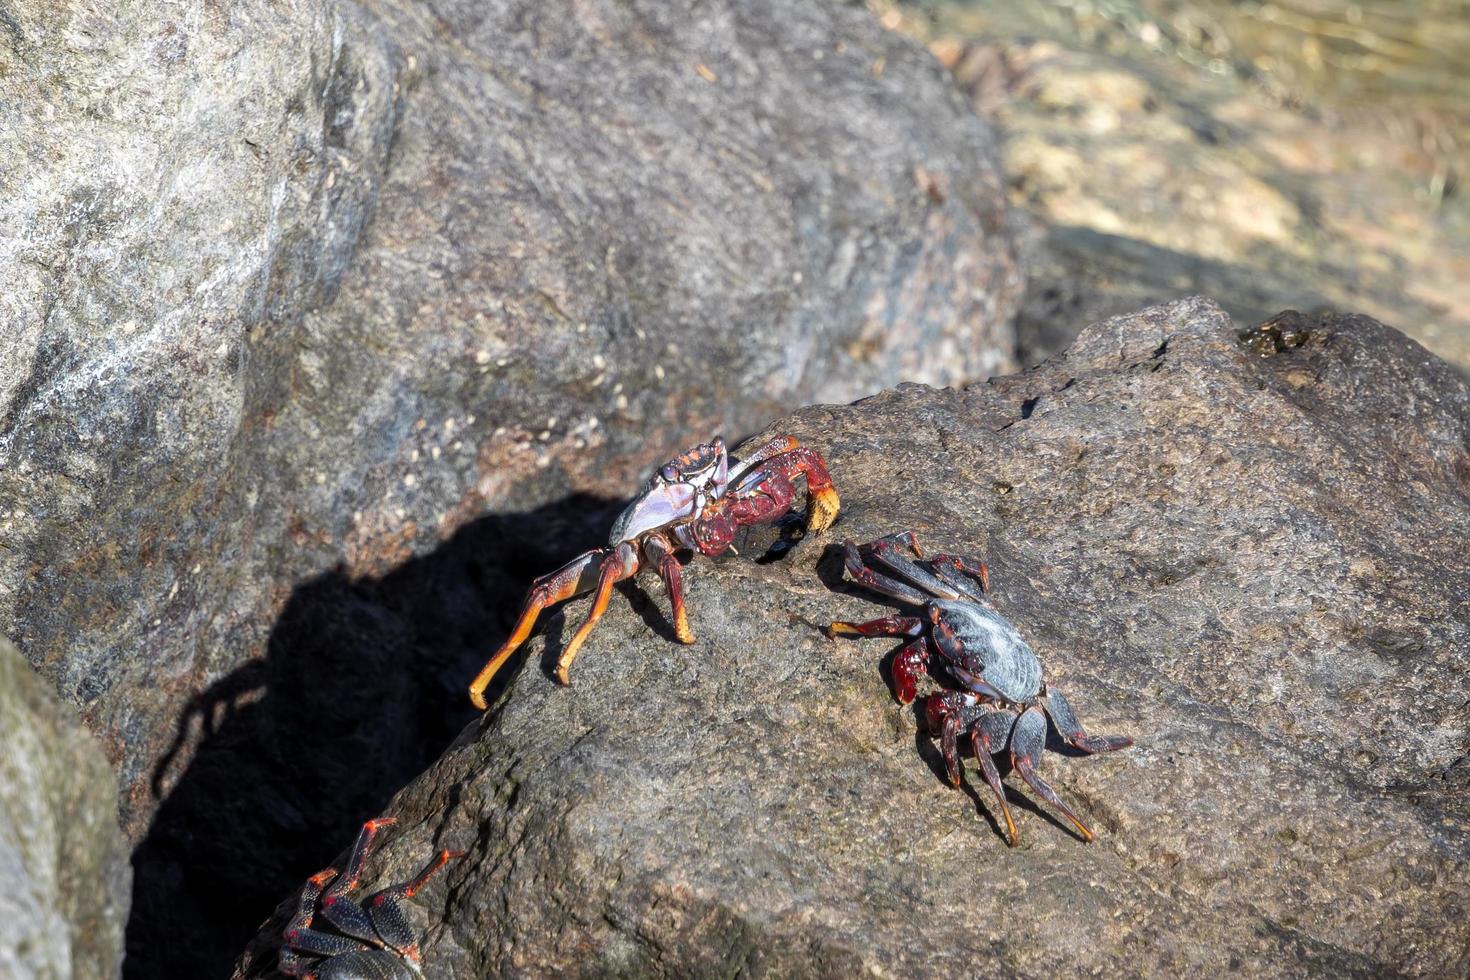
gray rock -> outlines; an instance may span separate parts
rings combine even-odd
[[[427,977],[993,975],[1465,976],[1470,946],[1470,678],[1470,508],[1470,383],[1402,335],[1366,318],[1284,316],[1244,334],[1212,303],[1194,298],[1088,327],[1065,355],[1027,373],[956,391],[907,385],[846,407],[808,407],[774,426],[825,452],[845,505],[834,531],[765,561],[775,531],[753,533],[739,557],[699,562],[686,574],[695,646],[673,644],[656,582],[615,601],[561,689],[543,671],[585,611],[585,601],[552,618],[504,698],[385,810],[398,818],[364,884],[401,879],[441,845],[470,852],[418,897]],[[914,528],[926,545],[987,557],[996,603],[1028,637],[1091,731],[1132,735],[1136,747],[1102,757],[1047,752],[1042,771],[1100,833],[1088,846],[1009,775],[1022,846],[1007,848],[972,760],[965,794],[949,789],[914,711],[894,704],[882,665],[896,642],[826,640],[819,627],[834,618],[871,618],[894,606],[845,582],[835,543]],[[268,975],[280,937],[278,917],[247,951],[236,976]]]
[[[21,654],[6,640],[0,637],[0,717],[3,721],[3,749],[0,753],[0,975],[17,980],[116,977],[121,963],[130,879],[127,847],[118,825],[116,785],[109,765],[94,739],[82,729],[72,710],[58,703],[45,681],[35,675]]]
[[[854,397],[909,376],[949,383],[1009,368],[1019,283],[992,139],[929,56],[849,5],[769,2],[262,2],[200,7],[13,0],[0,4],[0,411],[0,624],[102,739],[120,774],[124,827],[141,848],[133,945],[139,950],[214,951],[219,972],[283,889],[328,855],[320,852],[433,759],[469,716],[461,690],[533,570],[607,525],[589,503],[623,495],[648,463],[709,432],[746,433],[798,403]],[[456,551],[477,575],[452,635],[415,598],[414,561],[460,533]],[[223,916],[213,941],[184,919]]]

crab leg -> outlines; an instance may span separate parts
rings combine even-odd
[[[384,942],[416,962],[419,956],[418,942],[411,922],[401,903],[410,898],[431,878],[449,862],[462,857],[464,852],[440,850],[414,879],[384,889],[368,899],[372,926]]]
[[[1092,842],[1096,836],[1036,771],[1044,745],[1047,725],[1045,715],[1040,707],[1032,706],[1022,713],[1011,733],[1010,747],[1013,766],[1023,779],[1036,792],[1066,816],[1076,827],[1085,841]]]
[[[1002,783],[992,757],[994,753],[1003,750],[1015,716],[1007,711],[996,709],[982,714],[973,725],[970,732],[972,749],[978,761],[986,780],[997,799],[1005,821],[1009,845],[1013,847],[1019,843],[1019,836],[1010,811]]]
[[[840,499],[821,456],[811,449],[797,445],[790,437],[779,437],[759,449],[751,458],[736,465],[731,473],[728,494],[737,497],[748,497],[758,494],[775,497],[768,484],[779,481],[784,485],[783,498],[779,505],[783,510],[789,501],[790,490],[796,477],[801,476],[806,480],[808,501],[805,528],[808,533],[817,534],[827,529],[836,518],[840,509]]]
[[[326,903],[330,903],[358,885],[363,867],[375,837],[380,829],[396,824],[396,818],[384,817],[369,820],[364,823],[351,851],[345,872],[337,876],[325,893]]]
[[[649,563],[655,565],[664,584],[671,603],[674,631],[679,643],[692,644],[695,638],[689,625],[682,584],[681,566],[672,547],[660,537],[654,536],[645,543],[644,551]]]
[[[1078,749],[1090,753],[1099,753],[1119,750],[1133,745],[1133,740],[1126,736],[1089,735],[1078,720],[1060,691],[1049,688],[1042,696],[1041,700],[1046,712],[1051,718],[1064,741]]]
[[[597,593],[591,610],[558,659],[555,674],[560,683],[569,685],[569,668],[576,657],[580,647],[605,612],[615,583],[633,576],[638,571],[639,563],[636,551],[631,543],[624,542],[603,559],[600,566]]]
[[[844,557],[846,569],[856,583],[904,602],[922,606],[927,602],[927,597],[912,587],[881,574],[867,567],[856,544],[850,540],[844,543]]]
[[[598,569],[598,560],[607,555],[606,549],[596,549],[579,556],[558,570],[534,580],[519,618],[511,634],[476,677],[469,688],[470,701],[482,711],[486,708],[484,693],[494,676],[507,660],[529,636],[541,611],[545,608],[590,590],[599,580],[593,573]]]
[[[738,486],[740,479],[755,466],[769,459],[798,448],[799,444],[794,437],[787,435],[780,435],[763,444],[748,456],[731,461],[728,476],[729,484]]]
[[[970,598],[982,602],[986,602],[982,593],[989,593],[988,567],[984,562],[964,557],[940,553],[933,556],[930,563],[937,575]],[[980,591],[976,591],[973,583],[967,580],[959,572],[969,576],[979,583]]]
[[[883,636],[887,637],[902,636],[920,636],[923,630],[923,620],[917,617],[895,616],[888,616],[861,623],[842,621],[832,621],[826,631],[830,638],[841,635],[866,637]]]
[[[931,696],[925,707],[932,723],[936,714],[935,702],[943,703],[942,724],[940,735],[941,749],[947,775],[952,785],[957,788],[962,785],[962,770],[958,755],[958,738],[965,728],[964,712],[961,707],[963,696],[951,691],[946,691]]]
[[[933,595],[941,598],[953,600],[970,597],[917,564],[901,552],[898,545],[902,538],[901,534],[873,541],[869,547],[872,557],[884,566]],[[913,539],[912,532],[906,532],[909,539],[906,543],[917,552],[917,546]]]
[[[799,447],[786,454],[790,461],[789,466],[803,475],[806,481],[808,501],[805,528],[808,533],[818,534],[830,527],[838,515],[840,508],[840,498],[827,470],[823,458],[815,452],[804,447]]]

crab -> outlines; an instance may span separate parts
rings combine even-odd
[[[584,641],[606,609],[613,586],[646,567],[657,569],[671,601],[674,633],[680,643],[694,643],[684,602],[679,553],[687,551],[714,556],[729,550],[740,527],[773,522],[784,515],[795,497],[797,477],[805,479],[807,495],[805,531],[816,535],[830,526],[839,512],[840,500],[821,455],[787,435],[778,435],[741,460],[730,457],[721,438],[695,446],[660,467],[612,525],[608,546],[585,552],[557,570],[534,580],[515,628],[469,686],[470,701],[483,711],[486,707],[485,692],[495,674],[529,636],[540,613],[549,606],[595,589],[595,597],[588,615],[560,655],[554,672],[558,681],[568,685],[570,667]]]
[[[930,733],[939,735],[947,777],[957,789],[963,781],[957,746],[961,735],[968,734],[972,750],[1003,814],[1009,845],[1016,846],[1020,840],[992,755],[1009,751],[1012,768],[1039,795],[1068,818],[1086,842],[1096,835],[1037,772],[1050,720],[1065,743],[1087,754],[1116,751],[1133,745],[1131,737],[1087,734],[1062,693],[1045,681],[1039,659],[1014,626],[984,597],[990,586],[986,564],[975,559],[937,553],[925,559],[914,531],[905,531],[859,546],[848,540],[843,547],[847,571],[858,584],[923,610],[922,616],[889,616],[862,623],[834,621],[826,629],[828,636],[911,637],[896,654],[890,671],[894,696],[903,705],[915,701],[918,681],[936,654],[944,671],[964,688],[933,693],[924,700],[924,712]]]
[[[442,850],[412,880],[387,887],[359,903],[347,896],[358,884],[367,855],[379,830],[396,822],[394,818],[380,818],[365,822],[350,854],[345,871],[328,868],[311,877],[303,889],[296,912],[285,929],[278,960],[279,973],[309,980],[414,980],[420,976],[418,939],[408,919],[405,903],[448,862],[464,856],[462,852]],[[335,931],[319,929],[315,921],[319,914]]]

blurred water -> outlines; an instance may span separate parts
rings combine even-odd
[[[1185,291],[1209,292],[1241,319],[1292,306],[1364,312],[1398,327],[1445,358],[1470,370],[1470,0],[1278,0],[1269,3],[1200,0],[866,0],[885,24],[925,42],[1002,133],[1012,200],[1041,230],[1022,320],[1037,332],[1040,353],[1067,341],[1074,325]]]
[[[1398,103],[1442,115],[1454,145],[1445,149],[1459,151],[1470,132],[1470,0],[1369,0],[1347,3],[1324,0],[1277,0],[1269,3],[1222,0],[1040,0],[1023,3],[1012,0],[921,0],[893,5],[931,23],[935,34],[973,34],[988,31],[1051,36],[1118,53],[1150,51],[1186,61],[1210,72],[1240,74],[1288,102],[1337,108]]]

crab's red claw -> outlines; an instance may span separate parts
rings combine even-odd
[[[927,641],[921,637],[900,649],[893,662],[891,674],[895,697],[900,704],[908,705],[916,698],[918,678],[926,672],[929,654]]]

